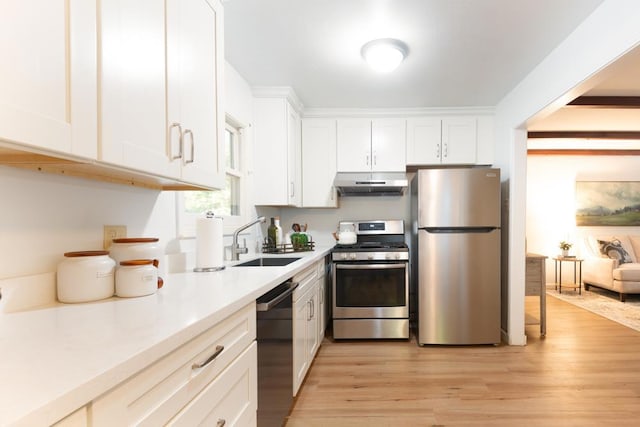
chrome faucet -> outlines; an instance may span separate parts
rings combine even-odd
[[[267,219],[263,216],[261,216],[256,219],[240,227],[233,232],[233,241],[231,247],[231,261],[235,261],[239,260],[239,254],[245,254],[249,252],[246,246],[240,247],[238,241],[238,237],[239,233],[248,228],[258,223],[265,223]]]

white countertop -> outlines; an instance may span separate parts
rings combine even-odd
[[[153,295],[136,298],[114,298],[86,304],[61,304],[50,308],[0,315],[0,425],[49,425],[95,398],[257,298],[261,295],[328,254],[332,248],[326,247],[310,251],[285,255],[303,259],[283,267],[228,267],[223,271],[208,273],[183,273],[169,275],[163,288]]]

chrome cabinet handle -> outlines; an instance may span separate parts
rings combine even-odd
[[[295,184],[292,180],[290,183],[291,190],[290,195],[290,197],[294,197],[295,193]]]
[[[373,154],[373,165],[376,166],[377,164],[377,154],[375,151]]]
[[[190,160],[187,160],[185,155],[184,160],[184,164],[189,164],[194,162],[194,136],[193,132],[189,129],[184,130],[184,136],[183,140],[188,135],[189,135],[190,145]]]
[[[312,312],[311,316],[312,320],[315,316],[315,308],[314,299],[313,299],[310,301],[311,305],[311,312]]]
[[[448,144],[444,144],[443,146],[443,150],[444,152],[443,157],[445,157],[445,159],[448,155]]]
[[[201,363],[195,363],[191,366],[193,370],[197,369],[200,369],[204,367],[210,363],[221,354],[221,353],[224,349],[224,345],[217,345],[215,351],[208,359]]]
[[[369,154],[366,154],[366,165],[369,166],[369,156],[370,158]]]
[[[437,144],[436,147],[436,151],[435,156],[439,158],[441,154],[440,145],[441,144]]]
[[[226,420],[224,419],[218,419],[216,425],[218,427],[222,427],[226,425]]]
[[[168,146],[167,151],[168,149],[168,155],[171,160],[181,159],[183,155],[183,132],[180,123],[175,122],[170,125],[169,130]],[[177,128],[179,133],[178,132],[179,140],[178,138],[179,146],[179,150],[178,155],[173,155],[172,147],[173,145],[171,136],[173,128]]]

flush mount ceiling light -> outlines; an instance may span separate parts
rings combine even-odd
[[[376,71],[381,72],[389,72],[397,68],[408,54],[408,49],[405,43],[396,39],[386,38],[371,41],[362,46],[361,53],[366,62]]]

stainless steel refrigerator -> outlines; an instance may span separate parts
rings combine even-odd
[[[473,344],[496,344],[500,342],[500,291],[500,209],[500,170],[492,168],[462,168],[458,169],[432,169],[418,170],[411,184],[412,220],[412,278],[417,301],[417,336],[418,344],[468,345]]]

